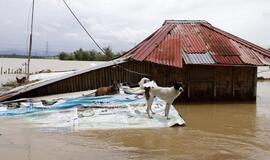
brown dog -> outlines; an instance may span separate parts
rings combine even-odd
[[[98,88],[95,93],[95,96],[99,96],[108,95],[118,94],[120,89],[120,85],[119,82],[115,81],[112,81],[112,85],[111,86],[103,87]]]

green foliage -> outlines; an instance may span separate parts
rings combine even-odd
[[[80,49],[75,51],[71,53],[61,52],[59,55],[59,59],[62,60],[72,60],[89,61],[108,61],[120,56],[121,56],[121,53],[114,53],[110,47],[107,47],[103,49],[105,53],[98,52],[95,50],[86,51],[81,48]]]
[[[75,60],[75,57],[73,53],[69,53],[61,52],[59,55],[59,59],[62,60]]]

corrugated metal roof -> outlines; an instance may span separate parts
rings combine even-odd
[[[207,53],[192,53],[186,54],[188,53],[183,53],[183,58],[185,63],[188,64],[216,64],[216,63],[212,57],[210,53],[206,52]]]
[[[181,68],[182,64],[181,60],[183,55],[187,64],[192,64],[196,63],[205,64],[212,64],[219,65],[217,64],[240,65],[269,65],[270,59],[270,51],[267,50],[249,42],[217,28],[205,21],[195,20],[168,20],[163,23],[163,26],[135,47],[126,53],[123,57],[128,57],[135,60],[142,61],[149,61],[155,63],[177,67]],[[187,58],[194,58],[189,53],[196,54],[194,61]],[[209,55],[210,55],[215,64],[210,60]],[[198,56],[197,54],[202,54],[202,53],[207,55]]]
[[[201,33],[202,33],[201,36],[204,41],[208,46],[208,50],[215,54],[217,54],[223,56],[237,56],[238,54],[237,50],[232,46],[229,39],[221,34],[219,34],[216,32],[212,30],[207,27],[204,27],[198,24],[197,26]]]
[[[213,26],[206,25],[202,23],[201,24],[202,26],[210,28],[215,31],[227,37],[228,38],[233,40],[239,43],[240,44],[245,46],[269,58],[270,58],[270,51],[257,45],[247,41],[243,39],[231,34],[220,29]]]
[[[265,64],[270,66],[270,58],[263,55],[259,54],[256,53],[257,56],[260,60],[262,62]]]
[[[219,64],[223,64],[234,65],[239,65],[243,64],[242,65],[244,64],[240,57],[238,56],[227,56],[217,55],[213,55],[213,59]]]
[[[160,44],[168,35],[168,33],[176,26],[174,25],[170,24],[160,28],[154,35],[142,44],[141,45],[137,50],[135,50],[131,57],[137,60],[142,61]]]
[[[47,80],[43,80],[32,83],[18,87],[17,87],[6,92],[0,94],[0,102],[10,98],[17,95],[24,93],[37,88],[62,80],[82,74],[95,70],[106,67],[113,66],[124,63],[126,62],[127,58],[119,58],[93,67],[92,67],[82,70],[75,71],[69,74],[67,74],[63,76]]]
[[[181,48],[181,42],[180,33],[178,29],[176,28],[174,28],[171,32],[149,55],[150,56],[147,56],[145,60],[148,61],[161,64],[166,65],[177,67],[182,67],[182,56],[180,48]]]
[[[200,52],[200,53],[208,51],[207,50],[207,48],[202,38],[199,36],[198,35],[199,30],[194,26],[196,25],[185,24],[181,24],[183,25],[177,25],[177,29],[179,29],[181,33],[182,36],[181,39],[183,43],[183,48],[185,52],[189,53],[198,52],[196,53]]]
[[[239,45],[240,44],[232,40],[231,41],[232,45],[236,48],[239,54],[242,61],[247,64],[257,65],[261,65],[262,63],[258,57],[256,55],[255,51],[246,47],[247,46]]]

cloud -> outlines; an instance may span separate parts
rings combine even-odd
[[[161,26],[165,19],[203,19],[209,21],[211,24],[263,47],[270,47],[270,32],[266,32],[270,27],[270,23],[269,19],[270,13],[269,9],[270,1],[266,0],[259,0],[255,1],[249,0],[202,0],[198,1],[194,0],[138,0],[134,1],[120,0],[100,0],[96,1],[92,0],[65,0],[67,2],[92,36],[96,39],[101,46],[110,46],[116,51],[127,50],[137,44]],[[91,49],[96,47],[69,12],[61,0],[38,0],[35,5],[34,34],[34,44],[33,49],[44,48],[46,41],[49,41],[50,50],[54,50],[58,52],[62,50],[72,51],[78,48]],[[0,35],[6,38],[0,38],[1,49],[8,49],[25,48],[27,33],[29,29],[28,20],[31,4],[31,0],[0,0],[0,22],[1,26]]]
[[[69,37],[74,38],[78,38],[79,36],[79,34],[77,33],[66,33],[63,35]]]

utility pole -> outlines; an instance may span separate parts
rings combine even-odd
[[[47,40],[46,43],[46,56],[49,56],[49,45]]]
[[[27,71],[27,77],[25,78],[29,79],[30,71],[30,62],[32,51],[32,41],[33,27],[34,13],[34,4],[35,0],[33,0],[32,5],[32,11],[31,26],[30,38],[29,45],[29,52],[28,56]]]

